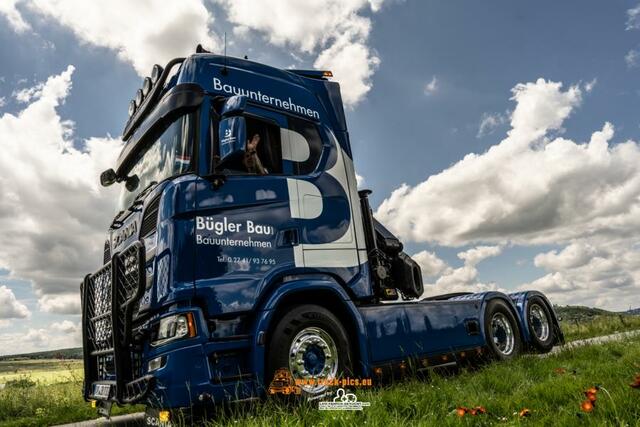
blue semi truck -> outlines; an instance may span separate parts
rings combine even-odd
[[[420,268],[403,250],[403,244],[373,217],[366,191],[358,191],[340,90],[328,71],[282,70],[247,60],[210,54],[199,47],[193,56],[171,60],[164,68],[156,64],[129,106],[129,118],[123,133],[124,146],[115,166],[100,175],[102,185],[120,184],[118,208],[104,243],[103,267],[86,276],[81,286],[85,381],[84,398],[95,402],[102,414],[108,414],[112,404],[142,403],[157,411],[264,397],[276,371],[288,370],[305,397],[325,394],[328,380],[345,377],[384,379],[412,367],[418,370],[453,365],[478,355],[506,360],[526,351],[545,352],[564,339],[555,312],[545,296],[535,291],[506,294],[498,292],[456,293],[424,298]]]

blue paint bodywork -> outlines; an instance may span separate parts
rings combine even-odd
[[[505,301],[520,320],[523,342],[530,342],[525,313],[528,296],[542,294],[525,292],[508,295],[497,292],[473,294],[440,301],[425,300],[383,304],[374,299],[374,283],[366,257],[366,246],[356,230],[351,238],[359,259],[357,265],[322,267],[298,263],[293,246],[326,244],[341,239],[355,220],[352,206],[358,206],[335,176],[326,171],[337,169],[340,150],[350,162],[351,150],[338,84],[322,79],[314,79],[249,61],[200,53],[187,58],[164,89],[164,95],[181,85],[195,84],[206,93],[197,111],[195,150],[191,172],[162,181],[145,196],[141,205],[120,218],[122,225],[111,228],[107,236],[110,253],[116,253],[140,239],[146,249],[146,288],[134,323],[137,331],[148,336],[162,317],[185,312],[194,313],[197,336],[154,347],[147,337],[142,350],[142,374],[151,374],[156,385],[144,402],[155,407],[182,407],[201,402],[237,400],[264,394],[267,343],[277,320],[296,303],[320,304],[337,314],[349,334],[358,376],[370,377],[375,367],[397,364],[410,360],[471,351],[485,347],[484,312],[487,302],[496,297]],[[322,212],[312,219],[292,216],[289,178],[293,178],[293,164],[285,163],[282,175],[250,176],[228,175],[222,187],[211,179],[212,144],[210,134],[210,113],[216,97],[238,95],[238,88],[255,91],[257,100],[248,104],[245,112],[269,119],[286,129],[288,116],[297,116],[316,124],[322,143],[322,152],[314,172],[294,178],[316,187],[322,196]],[[154,232],[143,238],[135,233],[115,246],[115,235],[132,223],[140,231],[144,216],[159,197],[157,226]],[[231,237],[241,242],[257,238],[264,246],[251,247],[196,242]],[[217,232],[213,224],[245,224],[233,232]],[[154,127],[155,114],[150,114],[138,124],[139,129]],[[163,367],[148,373],[148,361],[163,357]],[[299,243],[286,244],[286,231],[298,230]],[[263,226],[264,235],[248,233],[247,222]],[[134,133],[126,144],[146,144]],[[478,325],[477,331],[469,332],[472,324]],[[205,226],[198,231],[198,220]],[[125,147],[127,153],[137,147]]]

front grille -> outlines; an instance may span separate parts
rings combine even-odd
[[[147,207],[144,214],[141,225],[140,230],[140,238],[146,237],[151,234],[156,230],[159,210],[160,196],[158,196],[150,202]]]
[[[105,241],[103,259],[103,265],[108,263],[111,259],[111,255],[109,239],[108,241]]]
[[[146,281],[144,264],[145,260],[144,247],[140,242],[136,242],[123,251],[117,254],[99,270],[95,273],[86,277],[82,287],[82,313],[85,380],[85,399],[92,399],[93,383],[103,383],[115,386],[113,396],[109,398],[119,403],[133,402],[143,398],[151,384],[148,378],[141,378],[141,356],[134,348],[132,341],[132,320],[135,308],[144,291]],[[131,395],[132,390],[137,390],[141,393]],[[135,381],[135,388],[129,385]],[[141,384],[149,387],[143,389]]]

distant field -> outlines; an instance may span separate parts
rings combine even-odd
[[[566,340],[570,341],[604,335],[633,330],[640,330],[640,316],[636,315],[601,314],[589,317],[579,318],[572,318],[562,317],[561,326]]]
[[[96,418],[96,410],[83,400],[81,391],[83,375],[82,360],[61,360],[39,359],[35,360],[0,361],[0,426],[39,426],[57,424]],[[114,408],[113,414],[141,411],[141,406],[124,408]]]
[[[64,382],[81,380],[83,375],[82,360],[48,360],[29,360],[9,361],[11,360],[0,361],[0,384],[5,384],[17,380],[27,378],[32,381],[42,384],[52,384]]]

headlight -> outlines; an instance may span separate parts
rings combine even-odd
[[[144,96],[146,97],[150,92],[152,87],[152,82],[150,78],[149,77],[145,77],[143,83],[142,91]]]
[[[135,112],[136,108],[136,104],[134,100],[131,100],[129,104],[128,111],[129,117],[131,117]]]
[[[196,337],[196,330],[194,318],[192,313],[185,313],[166,317],[161,319],[156,329],[156,333],[151,345],[156,346],[162,345],[186,337]]]
[[[142,90],[143,89],[138,89],[136,93],[135,102],[136,107],[140,107],[141,103],[142,104],[144,97]]]
[[[154,85],[159,79],[162,74],[163,70],[163,69],[160,65],[156,64],[155,64],[152,69],[151,76],[151,80]]]

